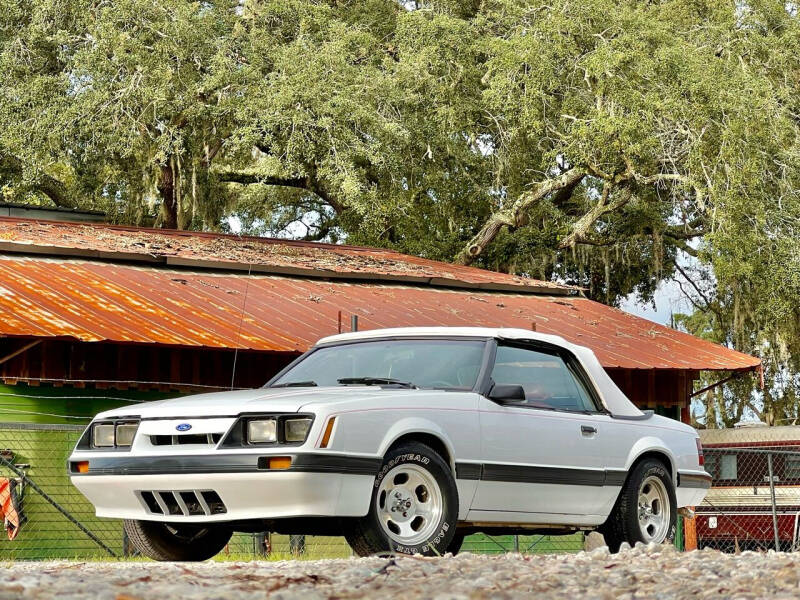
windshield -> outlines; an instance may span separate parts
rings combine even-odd
[[[313,352],[272,383],[272,387],[285,386],[330,386],[359,384],[366,385],[401,385],[425,388],[441,388],[472,389],[477,380],[482,362],[485,342],[480,340],[383,340],[324,347]]]

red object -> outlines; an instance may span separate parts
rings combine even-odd
[[[12,481],[7,478],[0,478],[0,517],[7,532],[9,540],[14,540],[18,533],[20,525],[20,517],[18,505],[13,486]]]
[[[699,438],[696,438],[696,443],[698,455],[698,461],[700,466],[704,466],[704,456],[702,444]]]
[[[774,547],[774,539],[773,522],[771,512],[762,510],[758,512],[705,512],[696,514],[695,519],[698,540],[707,542],[713,541],[715,547],[719,547],[721,542],[728,542],[744,546],[748,543],[756,542],[760,546],[768,548]],[[795,529],[798,525],[798,507],[781,507],[777,514],[778,535],[780,542],[788,542],[794,539]]]
[[[775,537],[772,514],[772,492],[769,483],[770,467],[772,471],[779,545],[783,550],[794,549],[800,536],[800,479],[787,465],[787,456],[800,452],[800,426],[777,426],[773,427],[747,427],[700,430],[704,454],[709,459],[726,455],[735,457],[735,468],[733,478],[721,478],[720,460],[707,460],[709,471],[714,478],[704,502],[697,507],[695,521],[700,545],[726,550],[775,548]],[[768,457],[769,449],[774,451],[771,468]]]
[[[570,288],[555,286],[546,294],[531,292],[551,284],[475,269],[444,264],[381,250],[312,244],[78,224],[66,224],[0,219],[0,336],[64,338],[90,342],[110,342],[298,352],[308,349],[319,337],[337,333],[339,311],[359,317],[360,330],[404,326],[501,326],[528,329],[534,321],[538,332],[554,334],[592,349],[606,368],[705,370],[750,370],[761,364],[758,359],[578,296],[563,296]],[[170,261],[198,255],[208,259],[215,250],[219,261],[262,259],[273,265],[296,265],[291,274],[252,274],[223,272],[187,267],[169,269]],[[310,260],[315,268],[350,273],[350,281],[322,279],[322,271],[301,271]],[[115,262],[66,257],[75,251]],[[140,263],[153,253],[162,261],[153,267]],[[475,286],[501,286],[509,292],[485,291]],[[398,281],[401,271],[415,274],[412,279]],[[30,256],[39,253],[65,255],[57,258]],[[468,285],[477,289],[452,289]]]

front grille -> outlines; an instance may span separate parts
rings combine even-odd
[[[218,514],[225,514],[227,510],[219,495],[214,490],[185,490],[181,491],[140,491],[138,494],[144,506],[151,514],[183,516],[208,516]]]
[[[221,433],[210,433],[208,434],[194,434],[172,435],[149,435],[152,446],[187,445],[216,445],[220,440],[223,434]]]

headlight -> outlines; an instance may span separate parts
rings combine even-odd
[[[250,443],[273,443],[277,441],[277,421],[273,418],[267,419],[249,420],[247,426],[247,441]]]
[[[139,426],[139,421],[126,418],[116,419],[112,418],[92,424],[85,432],[78,444],[77,448],[89,450],[93,448],[100,449],[111,449],[116,448],[127,449],[131,447]]]
[[[115,443],[115,426],[112,424],[97,424],[93,426],[93,432],[92,445],[99,448],[108,447],[114,447]]]
[[[274,446],[289,445],[299,446],[305,442],[310,432],[314,419],[314,415],[301,413],[278,413],[276,414],[252,414],[240,416],[220,442],[217,448],[224,449],[240,448],[249,446],[266,445]]]
[[[122,423],[116,425],[116,446],[127,447],[131,446],[138,427],[138,423]]]
[[[303,442],[306,438],[312,422],[312,419],[308,418],[302,418],[298,419],[287,419],[285,422],[284,437],[286,442]]]

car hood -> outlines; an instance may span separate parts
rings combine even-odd
[[[265,411],[274,412],[297,412],[311,404],[363,400],[390,395],[407,395],[421,390],[404,389],[384,389],[373,386],[338,386],[314,388],[267,388],[209,393],[144,403],[115,409],[99,414],[96,418],[104,418],[128,416],[138,416],[144,418],[167,417],[212,417],[233,416],[240,413]]]

